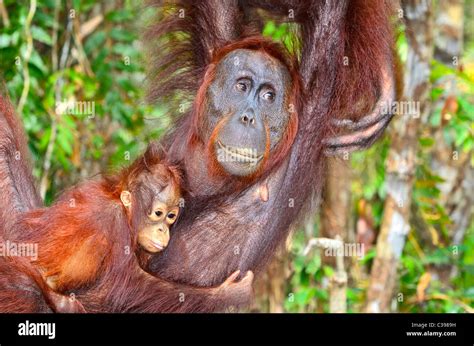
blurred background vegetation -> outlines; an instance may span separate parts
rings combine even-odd
[[[30,1],[0,0],[0,78],[4,80],[12,101],[23,118],[34,160],[34,172],[42,195],[48,204],[64,188],[103,171],[128,164],[152,138],[159,138],[171,122],[162,105],[145,105],[144,100],[146,80],[146,53],[140,38],[150,11],[144,9],[141,1],[46,0]],[[434,0],[434,57],[431,63],[430,115],[423,119],[416,159],[416,170],[410,210],[410,229],[400,262],[398,286],[392,310],[404,312],[474,312],[474,225],[472,216],[474,191],[473,157],[474,139],[474,4],[470,1]],[[303,253],[310,239],[322,236],[332,238],[339,234],[346,242],[364,243],[364,256],[344,258],[347,277],[347,312],[363,312],[386,196],[386,161],[394,133],[393,122],[382,139],[367,151],[351,155],[350,160],[331,160],[328,170],[328,182],[321,211],[313,216],[303,229],[296,230],[272,262],[267,272],[256,282],[258,297],[252,311],[330,312],[330,282],[335,273],[333,261],[317,249]],[[94,114],[58,114],[57,103],[70,101],[94,103]],[[267,21],[263,34],[286,43],[290,27]],[[407,45],[402,24],[397,46],[402,62],[406,59]]]

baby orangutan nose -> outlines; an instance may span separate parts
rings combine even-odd
[[[170,236],[169,227],[164,224],[159,224],[157,225],[151,225],[141,230],[138,235],[138,242],[147,252],[152,253],[157,253],[165,249],[169,242]]]
[[[163,225],[158,226],[157,231],[153,233],[152,241],[153,245],[155,245],[158,250],[159,251],[163,250],[168,245],[170,237],[170,233],[169,228],[168,226],[163,224]]]

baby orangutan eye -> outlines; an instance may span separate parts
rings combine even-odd
[[[170,224],[173,224],[176,220],[177,216],[177,212],[173,211],[169,213],[168,212],[167,219]]]
[[[155,221],[159,221],[163,219],[163,216],[166,214],[160,209],[152,211],[149,215],[150,220]]]

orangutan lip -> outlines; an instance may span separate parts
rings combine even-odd
[[[255,153],[256,151],[252,149],[248,148],[242,148],[231,146],[224,145],[221,141],[217,141],[218,144],[221,149],[228,155],[229,155],[237,160],[236,161],[242,162],[246,162],[255,164],[259,162],[263,157],[263,155],[259,155],[258,157]]]
[[[160,250],[163,250],[164,248],[164,246],[160,243],[152,241],[151,240],[152,245],[156,248]]]

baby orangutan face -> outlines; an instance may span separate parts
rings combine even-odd
[[[156,168],[152,173],[143,174],[137,187],[131,191],[122,191],[120,198],[122,202],[131,214],[131,218],[134,219],[134,213],[138,214],[137,227],[137,237],[138,245],[149,253],[157,253],[165,249],[169,243],[170,235],[170,227],[174,224],[178,217],[179,211],[179,204],[181,196],[180,188],[175,178],[169,170]]]
[[[138,231],[138,242],[140,246],[150,253],[156,253],[162,251],[168,244],[170,237],[169,229],[176,220],[179,213],[179,195],[172,186],[168,185],[159,195],[155,200],[152,207],[151,212],[148,216],[148,220],[146,220],[144,226]]]

